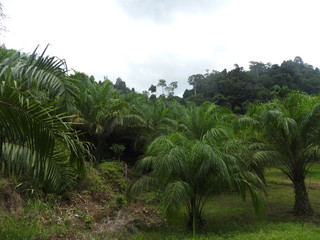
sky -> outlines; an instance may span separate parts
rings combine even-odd
[[[219,71],[233,69],[235,63],[247,70],[251,61],[260,61],[266,63],[279,64],[300,55],[304,62],[320,68],[320,25],[320,1],[316,0],[178,0],[41,0],[1,0],[7,19],[1,20],[7,31],[0,34],[0,45],[30,53],[39,45],[39,54],[50,43],[47,54],[66,60],[70,73],[74,70],[94,76],[97,81],[102,80],[106,75],[113,83],[119,77],[126,82],[127,86],[141,92],[158,83],[159,79],[165,79],[167,83],[178,81],[177,95],[182,95],[185,89],[191,88],[187,82],[189,76],[200,73],[204,74],[206,69]]]

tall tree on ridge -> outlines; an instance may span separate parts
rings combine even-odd
[[[157,85],[157,86],[161,86],[162,88],[162,95],[164,95],[164,90],[167,85],[166,82],[166,80],[162,79],[160,79],[158,84]]]

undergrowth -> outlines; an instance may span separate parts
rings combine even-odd
[[[156,207],[158,202],[157,195],[151,193],[140,196],[134,203],[128,206],[126,197],[127,181],[124,166],[119,162],[112,163],[104,162],[96,168],[90,168],[87,177],[79,184],[77,189],[58,196],[53,194],[29,196],[21,201],[14,188],[6,179],[0,179],[3,184],[0,188],[0,198],[2,202],[0,213],[0,240],[10,240],[31,239],[35,240],[46,239],[83,239],[98,240],[116,239],[147,240],[151,239],[158,240],[189,240],[194,239],[186,228],[182,212],[168,222],[164,221]],[[206,223],[195,239],[204,240],[292,240],[318,240],[320,235],[320,221],[319,217],[320,209],[320,165],[314,165],[309,174],[306,181],[311,202],[316,214],[313,218],[303,219],[297,218],[291,213],[294,201],[293,189],[289,180],[279,171],[273,168],[267,171],[267,212],[265,220],[259,220],[255,215],[250,201],[244,202],[235,196],[225,195],[209,200],[204,209]],[[12,207],[6,208],[10,204],[14,203]]]

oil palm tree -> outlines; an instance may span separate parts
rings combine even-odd
[[[129,148],[142,154],[146,146],[146,145],[152,141],[157,137],[161,135],[166,135],[174,132],[178,130],[178,123],[173,113],[179,104],[172,102],[167,102],[162,99],[158,99],[150,100],[144,95],[135,92],[131,92],[119,97],[127,103],[126,110],[123,119],[123,125],[116,127],[112,137],[119,140],[129,142],[132,144]]]
[[[186,212],[186,221],[188,226],[192,229],[194,236],[198,228],[204,223],[202,209],[209,197],[218,195],[224,192],[230,192],[237,193],[245,198],[247,190],[250,192],[256,210],[262,212],[264,199],[262,192],[264,185],[254,173],[248,170],[247,165],[235,154],[227,152],[225,147],[228,140],[227,132],[220,129],[211,129],[205,133],[200,140],[196,140],[190,139],[180,133],[175,133],[168,136],[161,136],[154,140],[148,147],[145,155],[137,164],[135,168],[138,173],[142,174],[142,177],[131,186],[131,193],[137,193],[150,190],[158,192],[161,198],[161,203],[165,213],[170,216],[183,206]]]
[[[189,104],[184,110],[179,112],[179,125],[180,129],[188,138],[193,139],[202,139],[203,137],[210,129],[215,128],[225,129],[230,128],[230,124],[235,117],[228,109],[217,106],[214,103],[206,102],[199,107],[198,107],[193,104]]]
[[[87,133],[87,140],[95,145],[95,150],[94,154],[97,160],[100,161],[105,157],[105,152],[107,149],[107,139],[113,131],[116,126],[123,125],[123,122],[126,115],[126,109],[127,103],[121,100],[118,92],[114,90],[111,82],[107,80],[100,84],[92,82],[89,78],[83,77],[79,86],[80,92],[75,98],[75,113],[73,116],[73,121],[81,124],[75,126]]]
[[[298,92],[293,92],[283,99],[277,99],[267,104],[255,106],[248,114],[239,121],[244,125],[251,126],[260,135],[259,140],[260,142],[252,144],[251,147],[254,151],[253,157],[258,161],[267,163],[278,168],[292,181],[295,195],[295,201],[293,210],[296,215],[304,216],[311,215],[313,212],[309,199],[305,183],[305,177],[312,164],[320,159],[320,98],[314,97]]]
[[[35,53],[28,55],[0,47],[0,147],[1,169],[8,173],[14,174],[18,176],[29,176],[36,185],[46,191],[61,191],[71,186],[84,168],[84,157],[89,156],[87,146],[79,141],[77,134],[68,124],[66,115],[57,113],[62,111],[61,104],[67,100],[67,96],[76,88],[65,76],[66,70],[64,61],[54,58],[44,56],[45,50],[40,57]]]
[[[173,113],[177,104],[166,102],[162,99],[156,99],[158,100],[145,102],[144,104],[138,103],[134,103],[133,105],[135,109],[137,115],[141,116],[144,120],[145,127],[148,131],[148,135],[151,135],[151,140],[160,135],[164,135],[169,134],[173,132],[178,129],[178,124],[174,117]]]
[[[9,173],[18,176],[28,176],[37,186],[45,191],[54,192],[59,192],[71,187],[75,182],[77,177],[84,169],[84,157],[89,153],[84,144],[79,141],[77,135],[64,120],[64,115],[55,115],[55,108],[51,105],[44,106],[37,101],[24,96],[16,87],[15,82],[2,80],[0,87],[0,167],[5,173]]]

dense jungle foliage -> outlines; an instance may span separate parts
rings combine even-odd
[[[281,65],[251,61],[248,71],[236,64],[232,70],[228,71],[226,69],[220,72],[214,70],[205,74],[194,74],[188,78],[188,83],[193,86],[193,90],[185,90],[182,98],[200,104],[206,101],[212,101],[222,106],[229,107],[233,112],[244,114],[252,103],[263,103],[272,99],[277,96],[283,97],[291,90],[298,90],[313,95],[319,93],[320,70],[309,64],[303,62],[302,58],[297,56],[292,60],[284,61]]]

